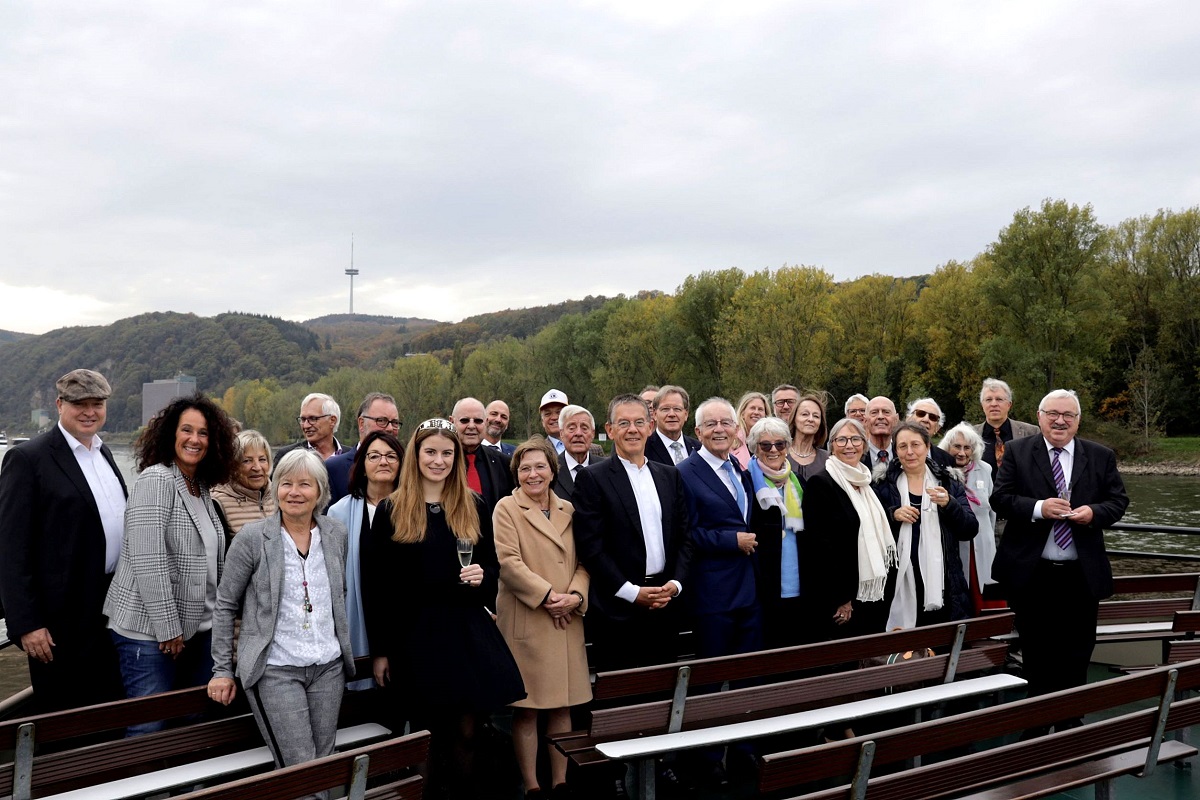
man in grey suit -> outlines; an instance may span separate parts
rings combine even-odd
[[[112,392],[107,380],[97,372],[82,369],[71,371],[57,381],[59,424],[31,441],[7,450],[0,475],[0,589],[9,637],[26,652],[37,712],[74,708],[124,697],[115,651],[101,611],[123,540],[126,487],[111,452],[98,437],[106,419],[106,401]]]
[[[604,455],[597,456],[591,452],[595,433],[594,417],[586,408],[576,405],[567,405],[559,413],[560,431],[565,447],[564,452],[559,455],[559,468],[554,486],[554,492],[567,501],[572,501],[575,484],[575,476],[580,470],[604,460]]]
[[[993,378],[988,378],[983,381],[980,396],[980,400],[986,422],[974,427],[984,441],[984,451],[983,460],[991,466],[994,476],[998,473],[1007,444],[1014,439],[1040,434],[1039,426],[1009,418],[1012,402],[1012,390],[1006,382]]]

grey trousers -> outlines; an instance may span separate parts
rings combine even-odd
[[[265,743],[272,754],[277,767],[294,765],[332,754],[334,750],[338,717],[344,688],[343,665],[340,658],[328,663],[306,667],[267,666],[262,676],[247,692],[249,703]]]

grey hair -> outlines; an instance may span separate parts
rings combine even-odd
[[[1047,401],[1059,399],[1071,399],[1075,404],[1077,414],[1082,417],[1081,405],[1078,397],[1075,391],[1064,389],[1056,389],[1045,395],[1039,403],[1038,408],[1039,413],[1043,411],[1043,407]]]
[[[357,416],[362,417],[373,403],[378,400],[382,400],[394,406],[398,406],[393,396],[382,392],[372,392],[367,394],[358,409]]]
[[[1002,390],[1006,395],[1009,402],[1013,402],[1013,394],[1010,386],[1002,380],[988,377],[983,381],[980,393],[980,401],[982,405],[985,394],[990,391]]]
[[[851,396],[845,401],[843,409],[843,414],[848,414],[848,411],[851,404],[857,400],[862,401],[866,406],[871,401],[864,395],[860,393],[856,393]]]
[[[932,398],[928,397],[919,398],[909,403],[906,414],[906,418],[911,417],[917,405],[923,403],[927,403],[933,405],[938,414],[939,426],[944,426],[945,422],[945,416],[941,409],[939,404]]]
[[[861,436],[864,440],[867,440],[867,433],[864,426],[858,420],[848,417],[844,417],[833,425],[829,434],[829,441],[833,440],[841,429],[847,425],[852,426],[857,434]]]
[[[331,496],[328,475],[324,462],[318,455],[303,446],[285,453],[281,458],[272,477],[271,489],[274,497],[278,500],[279,486],[283,481],[297,474],[302,474],[316,481],[320,490],[314,510],[314,517],[323,512],[328,505]]]
[[[752,453],[756,451],[759,443],[764,437],[772,435],[784,440],[790,440],[788,424],[778,417],[770,416],[765,416],[753,425],[746,438],[747,449]]]
[[[595,427],[595,418],[588,409],[579,405],[570,404],[562,408],[559,413],[559,423],[561,427],[565,427],[569,419],[574,416],[582,414],[587,416],[594,431]]]
[[[966,422],[962,422],[945,432],[938,446],[943,451],[949,452],[956,438],[960,437],[972,448],[972,462],[978,462],[982,459],[984,451],[984,442],[973,426]]]
[[[706,415],[706,411],[710,406],[721,405],[728,408],[735,420],[736,426],[736,413],[732,403],[728,399],[721,397],[710,397],[698,405],[695,412],[695,427],[700,428]]]
[[[267,471],[271,472],[273,460],[273,454],[268,440],[258,430],[248,429],[240,432],[236,435],[234,445],[234,460],[239,463],[244,456],[246,451],[252,449],[259,449],[265,452],[268,460]]]
[[[332,396],[322,393],[310,393],[302,400],[300,413],[303,414],[303,408],[310,402],[315,399],[321,401],[321,413],[329,415],[335,418],[334,431],[336,431],[342,419],[340,406]]]

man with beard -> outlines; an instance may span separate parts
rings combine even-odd
[[[502,438],[508,429],[510,417],[510,408],[503,400],[494,400],[485,408],[486,416],[485,421],[484,438],[481,445],[498,451],[510,459],[515,451],[515,445],[502,442]]]

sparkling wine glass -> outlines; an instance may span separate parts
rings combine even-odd
[[[471,564],[473,553],[473,544],[470,540],[456,539],[457,555],[460,567],[464,568]],[[467,584],[466,580],[460,580],[460,583]]]

